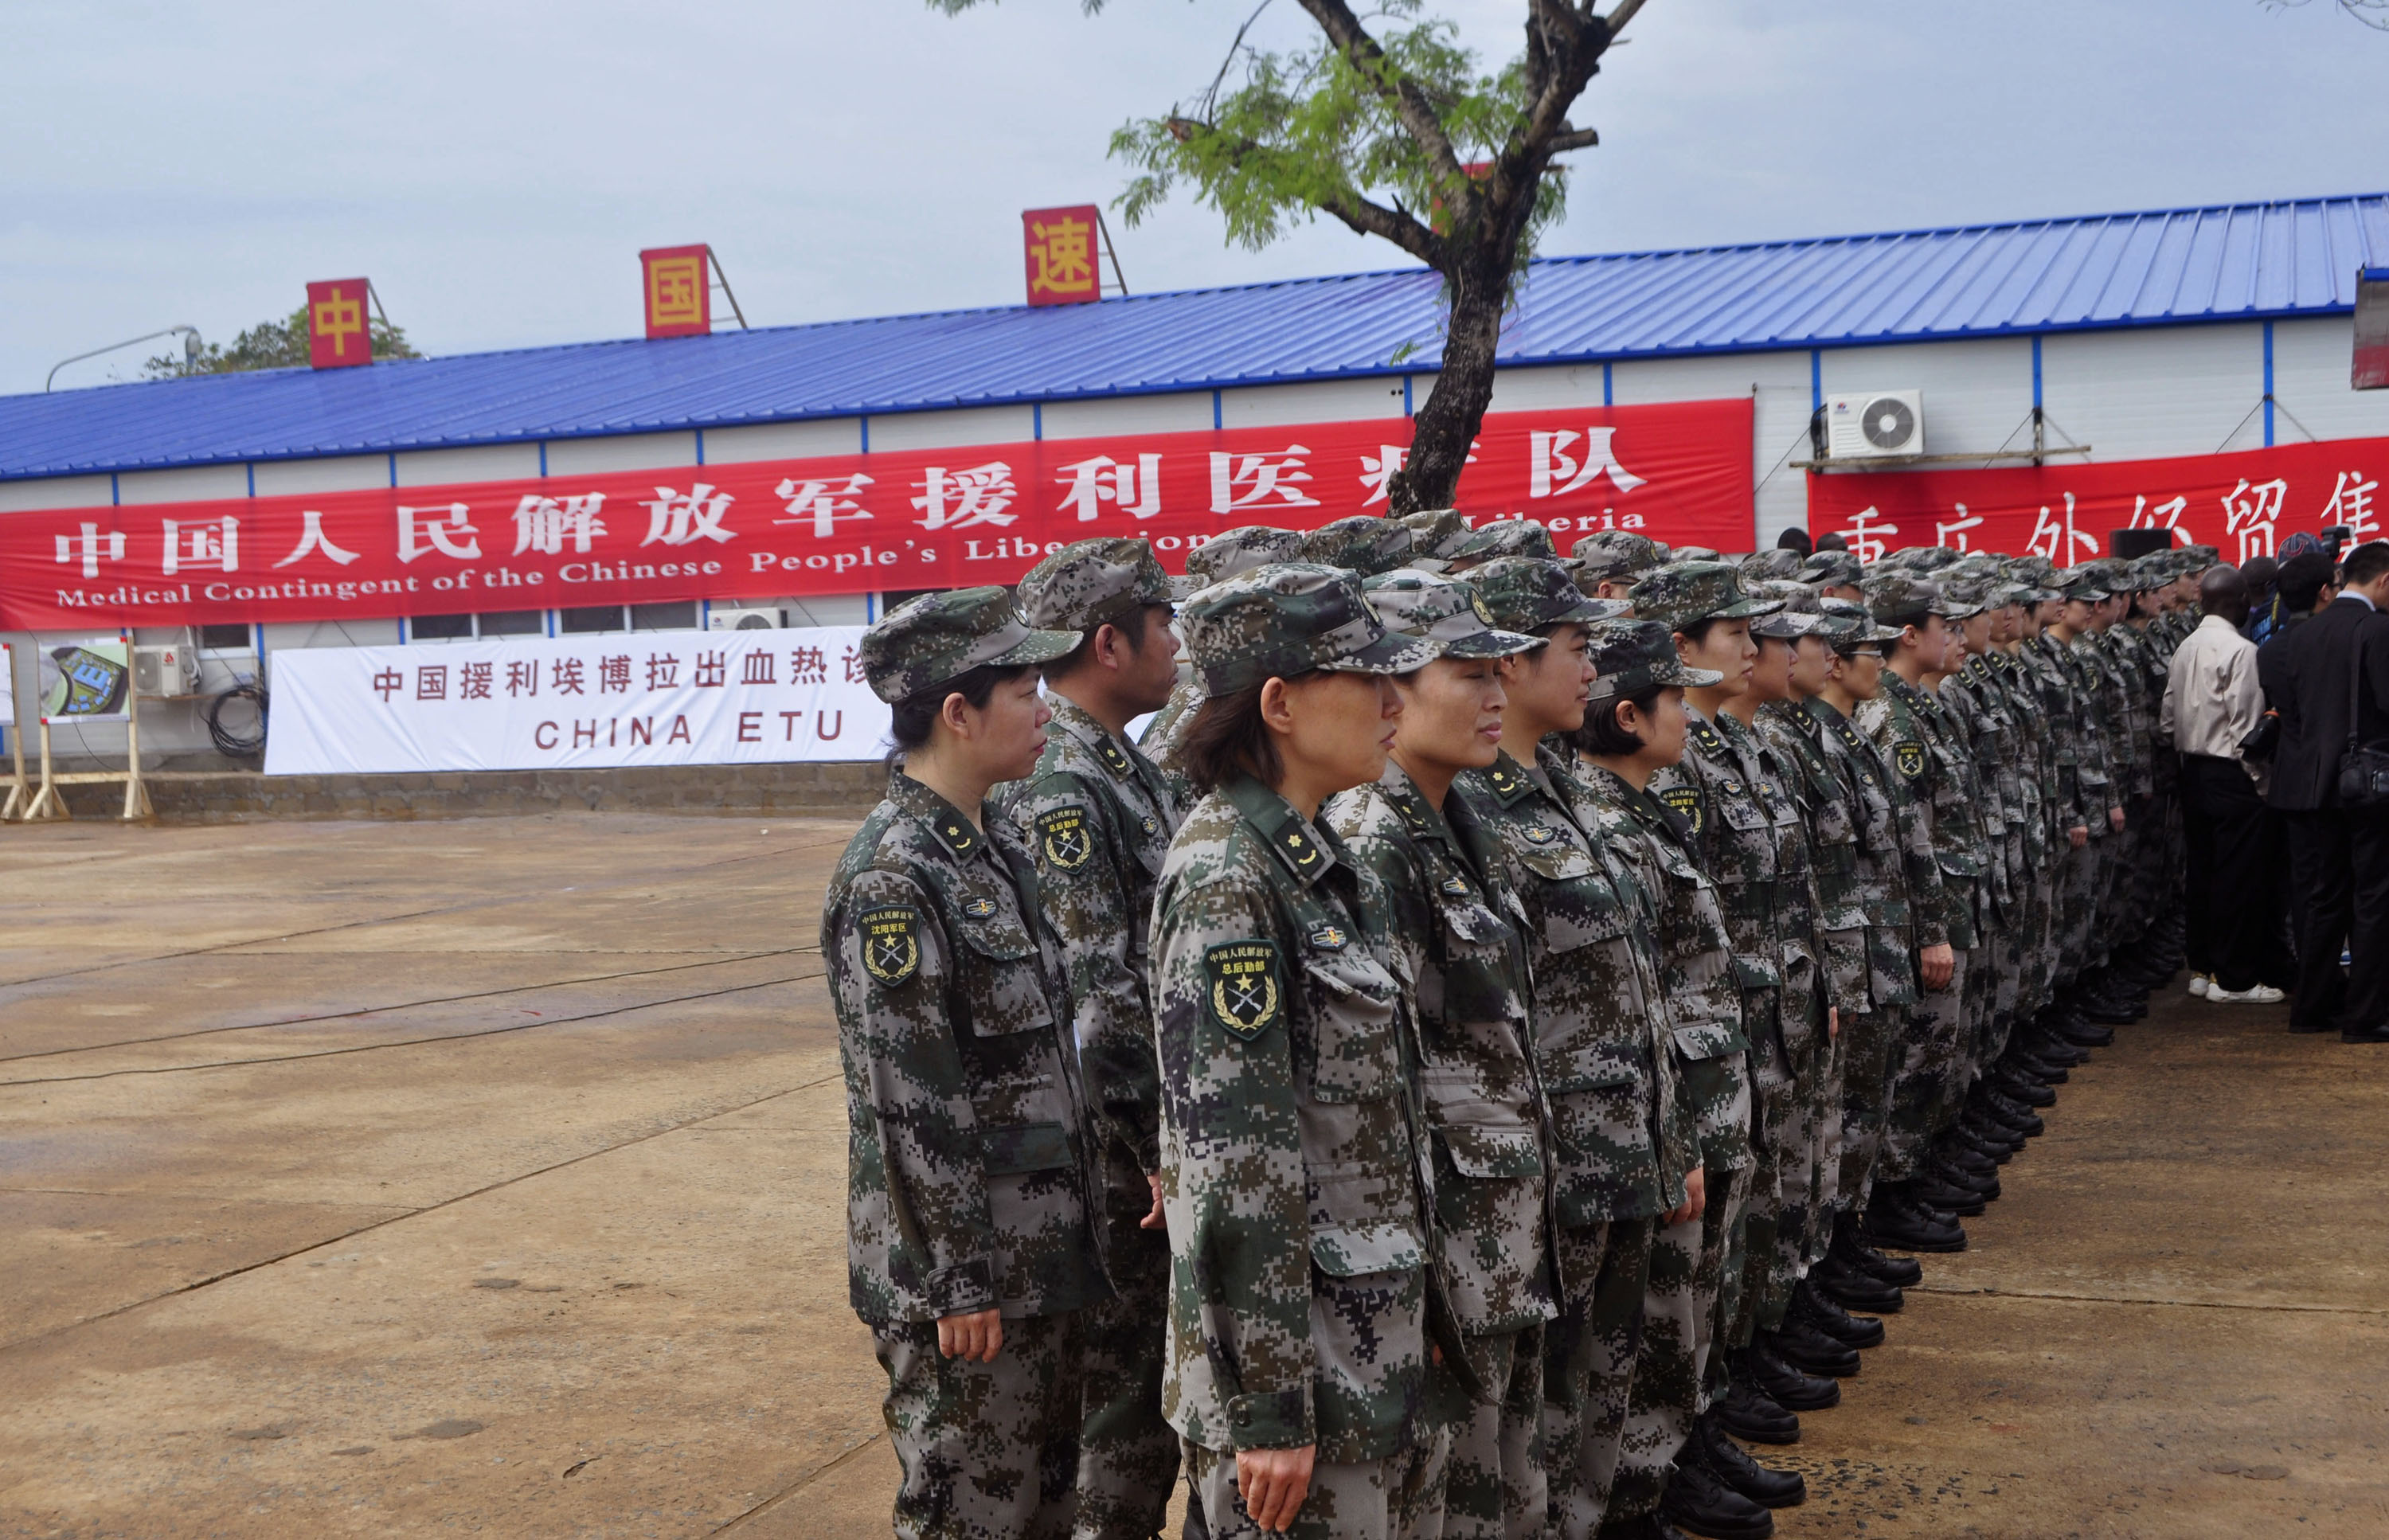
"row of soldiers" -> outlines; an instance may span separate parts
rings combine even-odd
[[[1017,587],[925,595],[873,627],[861,649],[872,688],[893,706],[890,792],[852,842],[826,897],[822,933],[849,1088],[850,1293],[888,1373],[900,1535],[1151,1537],[1184,1470],[1188,1535],[1760,1537],[1806,1488],[1742,1447],[1797,1441],[1800,1414],[1833,1406],[1930,1254],[1958,1251],[2062,1082],[2179,966],[2180,816],[2155,726],[2165,663],[2191,623],[2206,547],[2077,565],[1940,550],[1720,558],[1619,531],[1588,537],[1563,561],[1540,525],[1440,512],[1217,536],[1172,580],[1142,540],[1089,539],[1048,555]]]

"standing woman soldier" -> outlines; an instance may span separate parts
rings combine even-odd
[[[1182,743],[1181,764],[1203,795],[1173,841],[1156,893],[1152,953],[1162,1086],[1164,1198],[1173,1264],[1163,1409],[1182,1435],[1215,1540],[1288,1531],[1316,1540],[1403,1540],[1439,1533],[1448,1435],[1429,1410],[1432,1203],[1401,1016],[1408,1007],[1385,894],[1317,817],[1324,799],[1382,774],[1402,703],[1388,679],[1434,659],[1439,644],[1387,634],[1350,572],[1306,563],[1263,566],[1201,591],[1180,620],[1206,696]],[[1456,1328],[1435,1334],[1446,1360],[1462,1350]]]
[[[1557,1313],[1547,1224],[1546,1107],[1532,1055],[1523,911],[1501,868],[1499,838],[1450,787],[1459,773],[1489,766],[1498,754],[1506,704],[1499,660],[1544,647],[1541,639],[1494,629],[1483,602],[1466,583],[1416,570],[1368,579],[1367,600],[1394,632],[1439,644],[1442,655],[1395,681],[1402,702],[1390,761],[1377,782],[1340,794],[1328,806],[1328,824],[1390,897],[1396,939],[1412,983],[1441,1254],[1473,1371],[1486,1394],[1455,1426],[1446,1478],[1445,1540],[1539,1540],[1548,1525],[1548,1490],[1538,1434],[1543,1394],[1544,1323]]]
[[[922,596],[866,631],[860,649],[870,687],[894,708],[889,790],[849,846],[826,894],[821,941],[838,1024],[850,1122],[850,1292],[890,1380],[884,1414],[902,1470],[893,1524],[899,1537],[1066,1536],[1073,1516],[1085,1312],[1109,1296],[1094,1247],[1085,1112],[1061,957],[1041,918],[1031,859],[1007,823],[982,807],[990,787],[1028,773],[1045,743],[1037,667],[1073,649],[1076,633],[1029,630],[1003,589],[987,587]]]

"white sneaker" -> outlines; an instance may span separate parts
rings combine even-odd
[[[2192,997],[2209,998],[2212,982],[2208,975],[2193,974],[2187,986],[2188,991]]]
[[[2277,1004],[2286,998],[2285,991],[2260,984],[2243,991],[2232,991],[2211,986],[2205,993],[2205,998],[2214,1002],[2228,1003]]]

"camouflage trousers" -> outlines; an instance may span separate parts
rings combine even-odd
[[[1746,1346],[1757,1327],[1779,1325],[1800,1270],[1808,1194],[1813,1187],[1817,1114],[1813,1102],[1817,1076],[1812,1063],[1795,1063],[1779,1049],[1802,1034],[1780,1034],[1780,1014],[1790,999],[1814,999],[1804,972],[1801,988],[1744,990],[1744,1021],[1754,1044],[1753,1163],[1747,1174],[1743,1263],[1730,1290],[1736,1305],[1724,1329],[1727,1346]]]
[[[1936,1133],[1948,1081],[1965,1073],[1965,1057],[1972,1046],[1966,1032],[1969,980],[1979,961],[1977,950],[1955,950],[1952,975],[1946,989],[1928,990],[1901,1032],[1892,1060],[1878,1174],[1885,1181],[1903,1181],[1913,1176]]]
[[[1983,944],[1978,949],[1976,1023],[1969,1056],[1968,1074],[1950,1094],[1954,1098],[1944,1109],[1943,1126],[1955,1120],[1972,1082],[2001,1056],[2017,1018],[2021,997],[2023,958],[2018,925],[2012,922],[2020,917],[2021,902],[2011,902],[2002,912],[1994,914],[1983,933]]]
[[[2068,846],[2061,852],[2057,876],[2056,909],[2056,988],[2069,988],[2091,964],[2093,923],[2095,919],[2103,841],[2094,837],[2078,850]]]
[[[1720,1301],[1731,1243],[1741,1229],[1744,1171],[1707,1171],[1707,1203],[1701,1219],[1658,1228],[1652,1242],[1642,1305],[1642,1323],[1607,1513],[1610,1523],[1653,1512],[1658,1507],[1676,1457],[1688,1438],[1693,1421],[1706,1405],[1703,1387],[1720,1315]]]
[[[1179,1435],[1162,1416],[1161,1402],[1170,1262],[1167,1231],[1143,1229],[1139,1222],[1151,1209],[1151,1188],[1131,1154],[1108,1143],[1105,1154],[1105,1266],[1116,1297],[1088,1311],[1077,1487],[1076,1540],[1147,1540],[1161,1531],[1180,1468]]]
[[[1642,1217],[1558,1229],[1554,1258],[1563,1282],[1559,1317],[1545,1329],[1544,1402],[1541,1419],[1552,1532],[1557,1540],[1592,1540],[1603,1521],[1612,1493],[1641,1333],[1644,1295],[1657,1220]]]
[[[1234,1453],[1185,1444],[1182,1450],[1214,1540],[1262,1540],[1264,1534],[1290,1535],[1296,1540],[1433,1540],[1442,1533],[1445,1469],[1450,1438],[1446,1431],[1424,1433],[1411,1448],[1381,1460],[1315,1465],[1307,1495],[1290,1529],[1264,1533],[1250,1517],[1239,1491]]]
[[[1487,1398],[1472,1403],[1450,1429],[1450,1447],[1446,1468],[1443,1536],[1448,1540],[1541,1540],[1549,1524],[1549,1494],[1541,1425],[1546,1329],[1539,1325],[1515,1331],[1467,1338],[1465,1348]]]
[[[1824,1254],[1831,1239],[1831,1215],[1838,1194],[1841,1109],[1840,1065],[1837,1045],[1829,1032],[1826,1005],[1813,987],[1786,989],[1779,1009],[1798,1014],[1786,1039],[1804,1038],[1810,1047],[1792,1063],[1793,1078],[1780,1115],[1774,1107],[1764,1108],[1766,1132],[1777,1150],[1778,1198],[1771,1253],[1764,1250],[1755,1230],[1746,1246],[1753,1260],[1765,1259],[1764,1283],[1753,1283],[1746,1317],[1752,1327],[1769,1330],[1780,1326],[1796,1281]],[[1751,1332],[1739,1329],[1731,1345],[1747,1345]]]
[[[2052,849],[2027,856],[2025,910],[2017,941],[2023,961],[2018,995],[2018,1016],[2020,1021],[2037,1015],[2053,1002],[2055,979],[2058,967],[2056,913],[2059,851]]]
[[[940,1355],[935,1321],[872,1325],[875,1355],[890,1378],[883,1413],[901,1470],[892,1522],[899,1540],[978,1540],[990,1535],[1061,1540],[1071,1533],[1086,1322],[1074,1313],[1003,1320],[1003,1344],[991,1364]]]
[[[1881,1153],[1889,1102],[1894,1057],[1908,1017],[1918,1009],[1912,1005],[1896,1005],[1871,1010],[1843,1023],[1841,1042],[1842,1090],[1841,1165],[1838,1188],[1842,1208],[1864,1208]]]

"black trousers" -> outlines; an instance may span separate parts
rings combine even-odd
[[[2244,769],[2237,759],[2184,755],[2182,783],[2187,854],[2188,959],[2192,972],[2209,974],[2222,988],[2242,992],[2281,971],[2276,940],[2281,902],[2280,820],[2264,803]]]
[[[2285,813],[2300,973],[2291,1012],[2293,1029],[2366,1028],[2389,1023],[2389,811],[2326,809]],[[2344,948],[2351,954],[2351,967],[2343,970],[2339,961]]]

